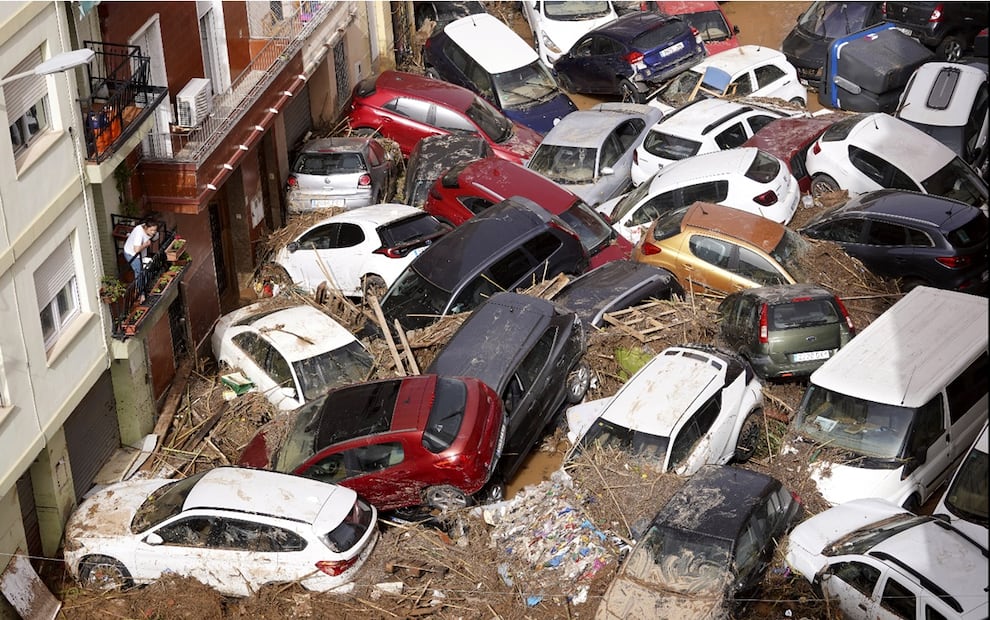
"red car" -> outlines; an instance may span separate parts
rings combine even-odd
[[[480,379],[427,374],[367,382],[339,388],[300,409],[287,437],[270,446],[268,441],[282,435],[273,427],[262,428],[245,449],[238,462],[244,466],[271,469],[349,487],[382,511],[420,506],[442,508],[464,507],[485,487],[501,455],[506,433],[502,402],[498,395]]]
[[[805,165],[806,154],[809,148],[827,128],[843,117],[843,114],[827,113],[819,116],[784,118],[773,120],[755,133],[741,147],[756,147],[773,155],[786,162],[790,171],[797,181],[801,192],[807,194],[810,190],[811,179],[808,175]]]
[[[354,90],[349,115],[349,126],[357,135],[379,135],[396,141],[405,157],[409,156],[416,143],[423,137],[461,132],[475,133],[485,138],[491,145],[497,156],[521,164],[531,157],[542,138],[540,134],[505,117],[501,112],[466,88],[415,74],[388,70],[358,83]]]
[[[614,2],[617,11],[621,14],[635,10],[660,12],[669,15],[678,16],[688,23],[701,37],[708,55],[734,48],[739,46],[737,35],[741,32],[738,27],[731,24],[717,1],[640,0]]]
[[[610,261],[629,257],[633,246],[628,240],[617,234],[604,217],[589,206],[578,196],[536,172],[514,163],[500,159],[488,158],[455,166],[451,168],[433,184],[423,209],[440,220],[457,226],[483,210],[511,196],[519,195],[531,200],[562,220],[575,231],[589,257],[591,269]]]

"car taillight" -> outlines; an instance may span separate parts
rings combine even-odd
[[[846,322],[851,335],[855,333],[855,328],[852,319],[842,301],[837,296],[835,299],[842,314]]]
[[[972,264],[972,257],[968,256],[947,256],[943,257],[936,257],[936,261],[945,266],[952,269],[957,269],[966,267]]]
[[[359,557],[355,556],[354,558],[342,561],[318,561],[315,565],[318,570],[330,576],[338,576],[354,565]]]
[[[298,182],[297,178],[293,175],[290,175],[287,180],[286,183],[287,183],[287,187],[296,187],[298,186]]]
[[[808,301],[812,301],[810,296],[805,296],[803,297],[797,297],[790,299],[791,303],[799,303]]]
[[[931,23],[936,23],[941,20],[942,12],[942,3],[936,5],[930,16],[928,21]]]
[[[644,56],[641,52],[637,51],[633,51],[626,54],[622,59],[629,64],[634,64],[639,63],[643,61]]]
[[[887,12],[886,2],[882,2],[880,9],[883,19],[886,20]]]
[[[635,150],[633,152],[633,164],[634,164],[638,165],[639,161],[638,160],[638,152],[639,151]]]
[[[641,248],[642,253],[647,256],[654,255],[661,253],[662,251],[660,247],[648,242],[644,242]]]
[[[768,344],[768,305],[764,303],[761,306],[759,318],[759,342],[762,344]]]
[[[770,190],[754,197],[753,200],[759,204],[763,206],[769,206],[774,204],[777,202],[778,198],[774,191]]]
[[[366,187],[370,186],[372,181],[371,176],[367,174],[363,174],[358,180],[358,187]]]
[[[790,491],[790,494],[793,500],[798,504],[803,504],[803,502],[799,494],[793,491]]]
[[[389,258],[403,258],[407,253],[408,255],[409,248],[399,248],[381,247],[373,251],[373,253],[383,255]]]
[[[813,153],[817,155],[821,152],[821,148],[819,142],[816,141],[813,146],[812,149]]]

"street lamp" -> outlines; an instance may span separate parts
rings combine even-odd
[[[90,49],[80,49],[59,54],[54,56],[48,60],[41,63],[30,71],[11,75],[0,80],[0,86],[21,78],[32,76],[41,76],[61,72],[83,65],[88,64],[95,56],[95,52]]]

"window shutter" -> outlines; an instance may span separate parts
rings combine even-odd
[[[24,115],[40,100],[47,94],[47,85],[45,76],[31,75],[13,81],[3,86],[3,92],[6,106],[7,122],[11,124]],[[18,64],[5,77],[31,71],[43,61],[42,53],[40,47]]]
[[[66,240],[48,257],[39,269],[35,272],[34,277],[39,309],[45,308],[75,275],[70,242]]]

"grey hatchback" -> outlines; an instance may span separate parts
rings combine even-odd
[[[369,137],[333,137],[313,140],[304,145],[294,161],[291,172],[287,180],[287,200],[289,213],[297,213],[330,207],[352,209],[385,202],[392,192],[396,175],[396,162],[378,141]]]
[[[841,300],[830,291],[820,286],[808,284],[790,284],[747,289],[727,296],[720,304],[718,310],[720,321],[719,338],[725,346],[737,352],[751,363],[756,373],[764,380],[796,378],[809,375],[855,336],[855,327]]]

